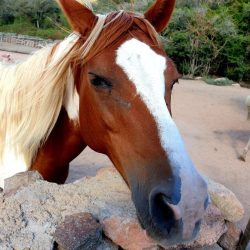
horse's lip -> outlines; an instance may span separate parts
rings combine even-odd
[[[191,243],[198,237],[200,229],[201,221],[197,222],[195,227],[192,233],[191,237],[184,239],[181,233],[174,235],[170,233],[168,237],[164,239],[156,240],[158,245],[162,247],[163,248],[167,248],[173,246],[184,244],[188,244]]]
[[[151,238],[156,241],[158,245],[164,248],[170,247],[176,245],[183,244],[187,244],[195,240],[197,237],[199,233],[202,220],[199,220],[199,221],[195,223],[195,226],[192,233],[187,237],[183,236],[183,233],[181,229],[178,233],[177,230],[183,227],[182,224],[182,219],[179,219],[177,222],[178,225],[173,229],[169,232],[164,232],[164,236],[159,236],[154,232],[153,228],[148,227],[144,225],[143,221],[139,215],[137,213],[137,218],[139,223],[143,230],[145,230],[147,235]]]

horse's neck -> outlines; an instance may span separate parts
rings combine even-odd
[[[55,182],[61,184],[65,182],[68,174],[69,163],[83,151],[86,145],[82,139],[80,133],[79,126],[77,122],[69,119],[68,112],[63,107],[57,121],[53,129],[45,143],[39,148],[37,153],[33,160],[29,157],[25,156],[22,152],[17,152],[11,147],[5,148],[3,159],[0,163],[0,187],[4,187],[4,179],[8,178],[19,172],[30,170],[36,170],[42,175],[45,180]]]
[[[42,147],[39,150],[30,170],[36,170],[40,172],[45,180],[55,182],[61,184],[66,180],[68,173],[69,163],[80,154],[86,145],[82,139],[80,132],[78,123],[76,121],[70,120],[68,116],[68,113],[63,107],[57,121],[49,137]]]
[[[56,123],[64,101],[64,94],[68,81],[73,86],[72,74],[69,67],[69,58],[65,63],[58,55],[55,61],[52,53],[53,48],[49,47],[42,50],[29,58],[24,62],[17,65],[9,66],[0,65],[0,117],[1,121],[0,126],[0,158],[1,162],[0,167],[1,168],[0,177],[10,175],[9,169],[13,164],[21,171],[25,170],[30,167],[33,158],[39,148],[49,136],[53,128]],[[63,53],[60,55],[63,57]]]

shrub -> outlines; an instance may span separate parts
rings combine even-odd
[[[200,75],[204,76],[209,75],[222,75],[237,81],[243,80],[248,81],[250,78],[250,36],[249,31],[250,9],[250,4],[245,0],[231,1],[233,0],[209,1],[198,1],[191,0],[187,1],[181,1],[177,2],[177,8],[167,31],[163,34],[165,42],[166,53],[176,62],[177,66],[181,73],[193,76]]]
[[[14,23],[15,18],[14,15],[5,13],[4,12],[1,16],[0,14],[0,25],[5,25]]]
[[[208,78],[203,78],[203,79],[207,84],[219,86],[229,86],[233,84],[234,83],[233,81],[228,79],[229,78],[220,78],[216,79]]]

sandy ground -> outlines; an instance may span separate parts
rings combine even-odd
[[[238,159],[239,154],[245,146],[250,135],[250,121],[246,121],[247,111],[244,102],[247,95],[250,95],[250,89],[246,89],[232,86],[228,87],[220,87],[208,85],[201,81],[187,81],[181,80],[179,86],[178,84],[174,87],[172,104],[173,116],[180,130],[192,159],[200,172],[223,184],[234,192],[245,207],[246,212],[243,220],[238,224],[244,228],[250,215],[250,151],[246,162],[243,162]],[[71,163],[70,173],[67,182],[71,182],[86,175],[94,175],[97,169],[111,165],[111,163],[107,157],[96,153],[87,148],[82,154]],[[0,51],[0,55],[10,53],[12,58],[22,59],[26,55],[19,55],[6,52]]]

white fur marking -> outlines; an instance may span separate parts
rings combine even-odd
[[[165,95],[165,85],[164,72],[166,68],[166,59],[152,50],[147,44],[143,43],[138,40],[133,38],[133,39],[127,41],[118,49],[117,54],[116,63],[122,68],[129,78],[134,84],[138,93],[156,122],[161,144],[167,155],[172,167],[182,179],[182,189],[191,184],[183,184],[192,180],[191,176],[195,176],[196,171],[186,151],[183,141],[177,128],[166,106],[164,97]]]
[[[10,146],[6,146],[5,150],[4,148],[3,158],[4,159],[0,160],[0,187],[4,188],[4,179],[8,178],[20,172],[23,172],[28,170],[28,167],[25,161],[24,156],[13,150]]]
[[[74,80],[73,75],[71,69],[69,69],[69,73],[67,83],[66,90],[63,102],[63,105],[67,112],[69,119],[74,121],[78,120],[79,112],[79,96],[76,89],[74,85]],[[69,51],[70,47],[74,45],[76,41],[79,37],[79,35],[75,33],[73,33],[62,42],[60,44],[53,58],[53,61],[58,61],[65,53],[65,51]]]
[[[158,129],[158,133],[162,147],[166,154],[170,163],[173,174],[180,177],[181,181],[181,199],[178,206],[181,210],[183,225],[183,238],[189,238],[194,226],[195,222],[202,217],[201,215],[204,210],[204,203],[202,203],[202,197],[206,197],[207,193],[201,178],[188,155],[179,132],[167,109],[164,97],[165,93],[164,72],[166,68],[166,59],[153,51],[148,45],[143,43],[136,39],[131,39],[119,47],[117,54],[116,63],[122,68],[136,88],[138,94],[155,120]],[[192,186],[192,192],[189,191]]]
[[[80,101],[79,96],[76,89],[74,85],[74,81],[73,76],[71,71],[70,74],[66,88],[66,91],[65,96],[63,101],[63,105],[65,108],[67,112],[68,116],[70,120],[78,120],[79,114],[79,103]]]
[[[162,146],[166,151],[168,156],[171,155],[172,160],[176,162],[176,153],[178,153],[178,160],[180,160],[180,151],[183,147],[180,135],[167,109],[164,97],[165,95],[165,85],[164,72],[166,68],[166,59],[162,56],[156,53],[147,45],[141,42],[136,39],[132,39],[124,43],[117,51],[117,63],[125,72],[128,76],[130,80],[134,83],[138,93],[146,105],[156,122],[159,131],[159,135]]]
[[[79,111],[79,96],[76,89],[74,85],[74,80],[73,75],[71,70],[69,70],[69,73],[67,83],[66,90],[63,102],[63,106],[64,106],[67,112],[68,116],[70,120],[76,120],[78,119]],[[69,50],[75,43],[78,38],[79,40],[79,35],[75,33],[73,33],[62,42],[60,44],[53,58],[53,61],[57,62],[61,57],[65,55],[65,52],[69,51]]]

